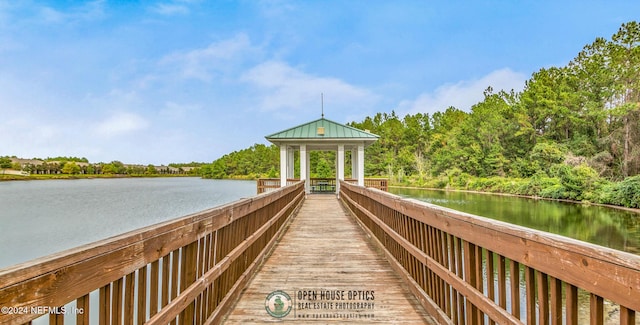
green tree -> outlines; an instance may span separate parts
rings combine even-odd
[[[158,174],[158,172],[154,165],[150,164],[149,164],[145,170],[145,172],[144,173],[148,175],[154,175]]]
[[[0,168],[9,169],[7,168],[12,168],[12,163],[10,158],[8,157],[0,157]]]
[[[612,36],[612,40],[610,44],[611,66],[614,78],[614,91],[612,101],[613,106],[612,115],[620,119],[623,146],[622,155],[622,176],[627,176],[631,173],[637,173],[640,161],[639,152],[632,153],[632,147],[637,147],[640,134],[638,130],[640,118],[640,25],[634,21],[622,25],[617,33]]]
[[[564,160],[565,156],[564,152],[560,146],[553,142],[540,142],[534,146],[530,154],[530,160],[534,165],[536,170],[540,170],[546,172],[544,173],[549,173],[552,166],[560,163]]]
[[[113,172],[111,173],[118,174],[126,174],[126,168],[122,162],[118,161],[112,161],[110,164],[112,167]]]
[[[101,170],[103,174],[115,174],[117,173],[117,169],[113,164],[109,163],[110,164],[103,164]]]
[[[81,172],[81,168],[74,162],[70,161],[67,161],[64,165],[61,171],[62,171],[63,174],[74,174],[72,175],[78,174]]]
[[[316,176],[320,178],[327,178],[332,177],[332,169],[326,159],[322,158],[320,158],[316,166]]]

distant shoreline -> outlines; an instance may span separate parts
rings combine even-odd
[[[66,180],[89,179],[121,178],[157,178],[180,177],[201,177],[196,175],[177,174],[155,175],[146,175],[142,174],[138,175],[112,174],[96,174],[84,175],[76,174],[78,175],[62,174],[34,174],[27,176],[4,174],[6,175],[0,174],[0,182],[9,181],[22,181],[45,180]]]

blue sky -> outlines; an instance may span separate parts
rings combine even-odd
[[[93,162],[119,160],[125,163],[159,164],[196,161],[209,162],[229,152],[246,148],[256,143],[266,143],[264,136],[320,117],[320,93],[324,93],[325,116],[337,122],[361,121],[364,117],[394,110],[399,115],[442,111],[451,105],[466,111],[481,99],[485,87],[520,91],[531,74],[543,67],[564,66],[597,37],[610,38],[624,22],[638,19],[640,1],[224,1],[172,0],[158,1],[0,1],[0,154],[27,158],[55,156],[82,156]]]

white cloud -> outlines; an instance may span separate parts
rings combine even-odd
[[[445,84],[436,88],[433,92],[423,93],[414,100],[410,100],[402,101],[398,106],[398,111],[410,114],[414,114],[419,112],[431,114],[438,111],[443,111],[452,106],[462,110],[469,111],[473,105],[483,100],[484,96],[484,92],[489,86],[493,88],[494,93],[503,90],[508,92],[512,90],[521,91],[527,78],[524,74],[515,72],[508,68],[504,68],[492,72],[481,78],[476,80],[464,81],[460,81],[454,84]]]
[[[166,102],[164,109],[160,110],[159,114],[170,119],[182,119],[188,116],[191,112],[197,111],[201,109],[201,105],[180,104],[173,102]]]
[[[61,12],[49,7],[44,7],[40,9],[40,15],[43,21],[49,23],[59,23],[64,21],[65,15]]]
[[[269,61],[256,66],[243,75],[242,79],[258,88],[262,95],[260,106],[261,110],[270,111],[284,110],[291,111],[306,111],[320,109],[320,94],[324,92],[326,107],[349,109],[356,109],[367,106],[376,101],[377,97],[367,89],[351,85],[337,78],[313,76],[292,67],[283,62]]]
[[[133,132],[147,128],[149,126],[149,122],[142,117],[136,114],[128,112],[117,112],[98,124],[95,129],[95,133],[100,136],[109,138],[112,137],[125,135]]]
[[[104,0],[98,0],[90,2],[72,8],[67,11],[56,10],[56,9],[49,7],[40,7],[38,20],[47,23],[52,23],[56,24],[61,23],[74,23],[82,21],[93,21],[104,17]]]
[[[156,13],[167,16],[180,15],[184,15],[188,14],[190,10],[187,6],[182,5],[173,3],[166,3],[162,4],[158,4],[151,9]]]
[[[260,0],[262,1],[257,1],[257,5],[263,15],[270,18],[279,17],[285,16],[295,9],[294,4],[287,0]]]
[[[229,39],[213,43],[203,49],[196,49],[191,51],[180,53],[173,53],[161,59],[160,64],[166,66],[177,69],[177,73],[183,78],[200,80],[206,82],[212,81],[214,73],[228,71],[237,62],[241,62],[246,56],[256,53],[257,49],[253,48],[249,39],[246,34],[241,33]]]

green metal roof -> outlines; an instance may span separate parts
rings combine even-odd
[[[294,127],[266,136],[266,139],[270,141],[274,140],[297,139],[365,139],[371,141],[378,140],[379,136],[356,128],[340,124],[336,122],[323,118]],[[318,127],[324,127],[324,135],[318,134]]]

